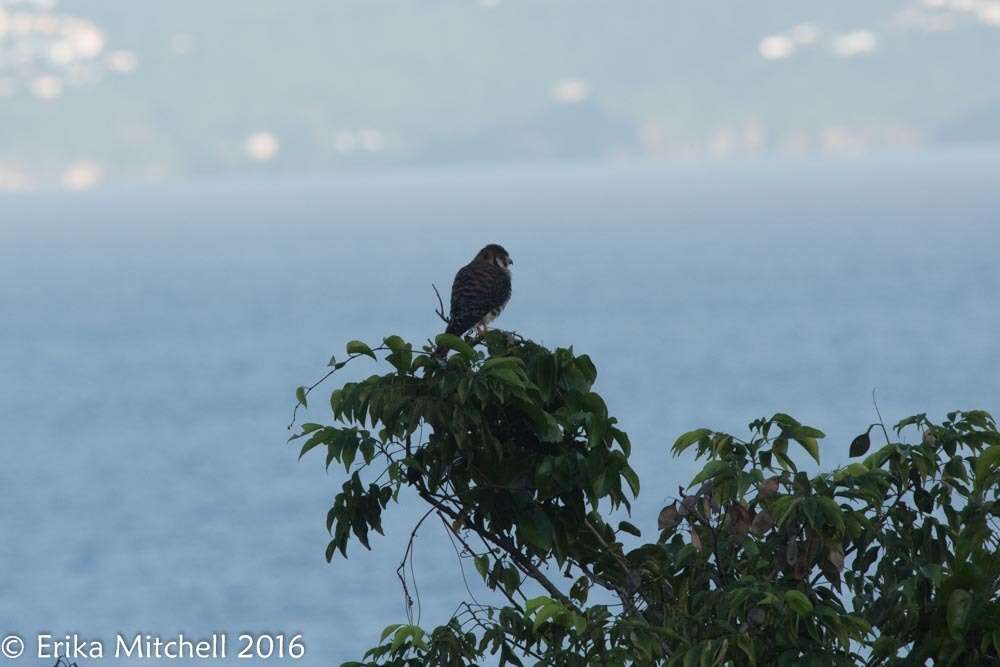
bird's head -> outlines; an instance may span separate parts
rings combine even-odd
[[[508,252],[501,246],[497,244],[489,244],[479,251],[474,260],[488,262],[494,264],[510,273],[510,268],[513,262]]]

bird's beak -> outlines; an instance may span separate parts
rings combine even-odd
[[[508,265],[513,265],[514,261],[513,259],[508,257]]]

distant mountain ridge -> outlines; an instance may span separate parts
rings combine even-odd
[[[994,109],[999,109],[1000,13],[994,25],[991,2],[846,0],[836,3],[805,2],[668,4],[653,0],[623,3],[505,0],[341,0],[336,3],[300,0],[293,5],[232,0],[112,3],[101,0],[63,0],[48,8],[42,2],[0,0],[0,124],[14,131],[0,133],[0,183],[64,181],[70,168],[99,179],[163,180],[248,169],[312,170],[373,163],[433,164],[458,161],[581,159],[768,151],[857,152],[954,140],[975,141],[997,138]],[[69,53],[54,36],[30,65],[18,64],[18,50],[50,33],[43,15],[92,21],[103,39],[99,53],[51,72],[41,70]]]

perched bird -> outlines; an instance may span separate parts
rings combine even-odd
[[[455,276],[452,288],[449,321],[446,333],[461,336],[474,326],[480,335],[485,333],[489,324],[499,315],[510,299],[511,293],[511,266],[513,262],[508,253],[502,246],[491,243],[478,252],[471,262],[460,269]],[[439,348],[438,352],[439,356],[443,350]]]

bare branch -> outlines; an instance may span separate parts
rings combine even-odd
[[[436,286],[432,282],[432,288],[434,289],[439,305],[438,309],[435,312],[438,316],[446,325],[450,324],[450,320],[445,314],[444,310],[444,306],[442,298]]]
[[[537,581],[551,596],[570,608],[575,608],[575,604],[547,577],[507,538],[472,524],[468,524],[471,529],[483,538],[506,552],[514,563],[523,573]],[[459,514],[425,489],[421,488],[418,492],[423,499],[453,520],[458,518]]]
[[[411,570],[411,576],[414,582],[414,592],[417,598],[418,612],[418,619],[421,613],[419,593],[416,586],[415,572],[413,572],[412,557],[414,542],[418,531],[421,525],[434,510],[432,508],[425,513],[416,524],[411,532],[402,560],[396,571],[397,576],[402,584],[408,622],[413,623],[412,615],[413,599],[410,595],[406,580],[405,569],[409,559]]]
[[[876,390],[877,389],[873,388],[872,393],[872,400],[875,411],[879,419],[879,425],[886,439],[886,443],[889,444],[891,440],[888,433],[886,428],[876,400]]]
[[[628,577],[629,572],[629,568],[627,563],[622,556],[605,541],[603,537],[589,519],[585,519],[584,523],[608,554],[609,552],[623,570],[623,575]],[[634,612],[634,601],[631,595],[625,590],[609,581],[610,586],[619,596],[627,612]]]
[[[442,512],[438,511],[438,515],[449,534],[449,540],[453,534],[462,545],[467,552],[475,556],[475,552],[458,531],[453,528],[448,522]],[[521,605],[501,586],[497,589],[506,597],[511,604],[520,611],[523,612]],[[473,600],[478,604],[478,601],[472,593],[466,580],[466,588]],[[464,569],[462,570],[463,580],[465,580]]]

